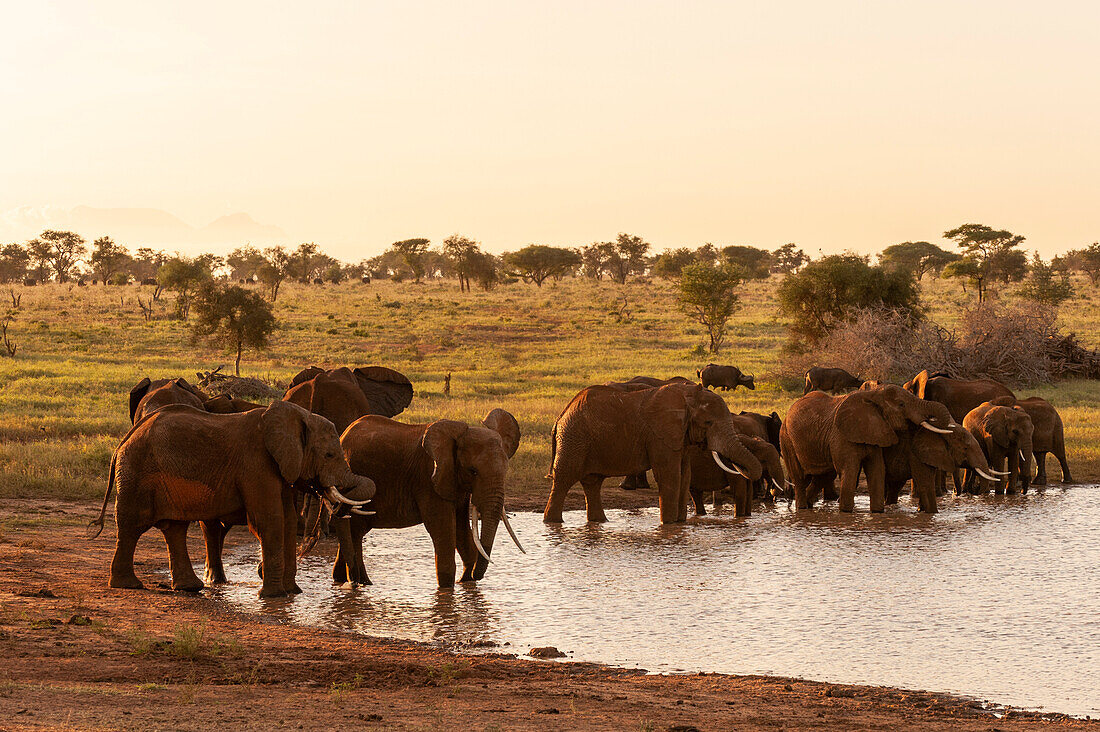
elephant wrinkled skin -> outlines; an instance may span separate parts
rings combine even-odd
[[[1031,463],[1033,448],[1033,423],[1025,410],[1019,406],[1000,406],[986,401],[969,412],[963,420],[964,427],[969,430],[982,447],[990,466],[996,471],[1004,471],[1007,462],[1008,475],[994,484],[996,493],[1015,493],[1018,482],[1023,493],[1027,492],[1031,477]],[[964,484],[971,491],[984,484],[968,471]]]
[[[1016,398],[1012,391],[998,381],[991,379],[956,379],[941,373],[932,373],[924,369],[902,387],[922,399],[939,402],[947,406],[953,418],[960,423],[970,411],[986,401],[1000,397]]]
[[[1032,448],[1037,468],[1037,472],[1032,485],[1047,485],[1046,458],[1048,453],[1052,453],[1059,463],[1062,475],[1061,482],[1070,484],[1073,480],[1066,457],[1063,421],[1056,409],[1047,401],[1039,397],[1033,397],[1017,400],[1006,396],[991,400],[992,404],[999,406],[1019,406],[1027,413],[1033,424]]]
[[[284,396],[284,400],[298,405],[333,422],[339,435],[353,422],[364,415],[398,416],[409,404],[413,396],[413,385],[402,373],[384,367],[370,366],[354,368],[342,367],[326,371],[315,367],[309,367],[295,376],[290,387]]]
[[[259,538],[265,568],[261,596],[270,597],[300,591],[295,582],[296,536],[297,521],[292,484],[300,481],[326,488],[353,490],[361,496],[373,494],[373,483],[352,473],[344,458],[332,423],[286,402],[276,402],[266,409],[228,415],[210,414],[190,406],[170,405],[157,410],[133,427],[113,454],[108,485],[100,517],[92,523],[101,529],[112,490],[117,486],[116,512],[117,542],[111,569],[110,587],[137,588],[144,586],[134,573],[133,556],[138,537],[154,526],[163,531],[168,547],[173,589],[198,590],[204,585],[194,573],[186,547],[186,529],[191,521],[217,521],[228,516],[244,514],[253,533]]]
[[[381,416],[367,416],[355,421],[341,437],[342,448],[353,471],[373,479],[378,488],[370,506],[373,516],[335,516],[332,521],[341,546],[332,570],[334,581],[370,584],[363,561],[362,538],[372,529],[404,528],[422,523],[433,541],[438,587],[453,588],[456,574],[455,550],[463,560],[462,582],[477,581],[485,575],[499,522],[506,521],[504,502],[508,462],[519,446],[520,430],[514,416],[502,409],[493,409],[479,426],[452,420],[440,420],[427,424],[402,424]],[[482,531],[476,535],[472,521],[482,516]]]
[[[568,489],[580,481],[585,491],[587,517],[590,522],[607,521],[599,492],[606,477],[633,475],[652,468],[658,489],[661,523],[674,523],[686,520],[690,467],[690,446],[705,447],[717,460],[726,459],[753,481],[763,473],[759,460],[741,443],[724,400],[695,383],[676,383],[632,392],[609,386],[589,386],[576,395],[556,421],[552,434],[551,455],[552,489],[543,515],[546,523],[560,523]]]

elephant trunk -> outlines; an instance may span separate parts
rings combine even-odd
[[[1031,482],[1031,478],[1033,451],[1032,437],[1026,437],[1020,441],[1020,470],[1021,492],[1026,494]]]
[[[480,543],[480,548],[484,550],[484,554],[479,550],[473,573],[473,580],[478,581],[484,577],[490,560],[487,555],[491,555],[496,533],[504,510],[503,491],[503,485],[499,492],[494,491],[489,498],[482,500],[471,497],[471,515],[470,530],[475,539],[475,544]],[[479,533],[476,518],[480,520],[481,527]]]
[[[707,433],[707,449],[716,454],[732,461],[749,480],[754,481],[760,479],[763,471],[763,467],[760,462],[741,442],[731,422],[713,426]]]

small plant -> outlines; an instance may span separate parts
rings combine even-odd
[[[128,634],[127,638],[131,647],[131,655],[139,656],[149,654],[156,649],[157,643],[152,635],[140,628],[134,628]]]
[[[182,624],[175,627],[172,641],[168,649],[172,654],[184,658],[194,658],[199,654],[202,648],[205,631],[205,625],[195,626],[188,624]]]

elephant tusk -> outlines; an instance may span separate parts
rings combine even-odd
[[[775,489],[780,491],[781,493],[783,490],[778,483],[774,478],[770,479],[770,480]]]
[[[976,472],[985,479],[995,483],[999,482],[999,478],[992,476],[981,469],[975,468]]]
[[[507,531],[521,553],[526,554],[526,552],[520,543],[512,527],[511,526],[507,516],[507,512],[502,507],[502,520]]]
[[[711,453],[714,460],[719,467],[728,473],[737,474],[747,479],[748,477],[745,473],[740,470],[738,466],[735,463],[732,470],[722,461],[717,452],[712,450]]]
[[[335,486],[331,486],[325,490],[325,496],[334,502],[356,507],[356,508],[360,508],[370,501],[354,501],[344,496],[339,492]]]
[[[349,513],[361,516],[372,516],[377,513],[373,511],[365,511],[358,508],[351,508]]]
[[[923,421],[919,424],[926,429],[935,433],[942,434],[951,434],[953,430],[939,428],[932,425],[927,421]]]
[[[491,563],[491,559],[483,546],[478,535],[477,528],[479,520],[478,510],[471,500],[469,508],[471,535],[476,548],[480,555],[486,559],[486,561]]]
[[[990,468],[989,472],[995,475],[1002,476],[1007,476],[1011,474],[1011,471],[1001,471]]]

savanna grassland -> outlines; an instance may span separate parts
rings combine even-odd
[[[724,351],[715,357],[703,351],[704,331],[677,309],[675,283],[659,280],[618,284],[575,279],[548,282],[541,288],[518,282],[487,292],[461,293],[455,281],[322,285],[284,284],[275,307],[280,326],[268,352],[246,352],[241,375],[257,376],[283,387],[303,365],[381,364],[404,372],[414,383],[415,398],[400,420],[422,422],[444,417],[477,421],[497,405],[515,414],[524,436],[512,465],[512,492],[533,506],[547,493],[550,430],[559,411],[585,385],[638,375],[689,376],[709,361],[734,364],[757,375],[757,390],[724,393],[732,409],[783,413],[801,393],[801,385],[786,390],[770,375],[782,361],[787,325],[774,297],[777,278],[744,284]],[[9,331],[18,355],[0,360],[0,498],[94,499],[103,495],[112,449],[128,428],[128,390],[141,378],[186,377],[232,362],[232,357],[210,346],[193,343],[187,322],[171,318],[173,294],[165,292],[147,323],[136,300],[148,301],[152,288],[49,285],[13,288],[22,299]],[[1070,464],[1078,480],[1100,480],[1100,381],[1070,381],[1017,392],[1043,396],[1056,405],[1065,421]],[[1079,296],[1062,306],[1060,317],[1065,331],[1076,331],[1086,347],[1100,347],[1100,312],[1096,295],[1083,280],[1077,283]],[[954,282],[925,280],[923,295],[930,317],[949,328],[975,299]],[[451,396],[443,395],[444,374],[452,373]],[[1015,302],[1011,289],[1003,297]]]

